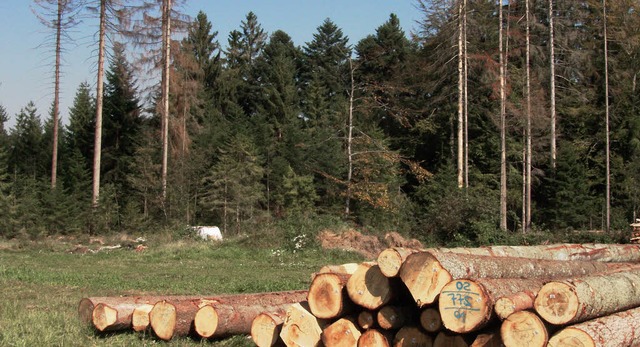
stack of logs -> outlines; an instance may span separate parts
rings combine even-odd
[[[98,331],[151,330],[159,339],[168,340],[175,336],[195,335],[204,338],[219,338],[237,334],[249,334],[258,346],[402,346],[640,346],[640,245],[563,244],[538,246],[499,246],[475,248],[417,249],[391,248],[380,253],[376,261],[325,267],[314,273],[309,290],[206,297],[123,297],[85,298],[80,303],[79,312],[82,319],[93,324]]]

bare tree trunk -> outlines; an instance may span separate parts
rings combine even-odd
[[[165,203],[167,194],[168,140],[169,116],[169,96],[170,88],[169,84],[170,80],[170,58],[171,24],[171,0],[163,0],[162,4],[163,32],[163,61],[162,84],[162,101],[163,105],[162,118],[162,166],[161,170],[162,192],[162,199]]]
[[[549,34],[550,56],[550,99],[551,131],[551,164],[554,169],[556,166],[557,153],[556,144],[556,102],[555,79],[555,58],[554,35],[554,25],[553,4],[553,0],[549,0]]]
[[[101,154],[102,128],[103,98],[104,94],[103,90],[104,86],[104,67],[105,45],[106,17],[106,5],[107,0],[100,0],[100,7],[99,39],[98,62],[97,83],[96,100],[96,112],[95,125],[94,148],[93,171],[92,198],[92,204],[93,208],[97,207],[99,202],[100,180]]]
[[[464,186],[464,141],[463,130],[464,126],[463,122],[464,118],[464,86],[463,39],[464,39],[463,32],[463,23],[462,19],[463,7],[463,3],[459,2],[458,19],[458,111],[457,134],[457,177],[458,187],[461,188]]]
[[[59,112],[60,76],[61,54],[61,42],[62,22],[62,18],[65,8],[65,1],[61,0],[58,0],[57,19],[56,23],[55,64],[54,91],[53,118],[52,160],[51,167],[51,189],[56,189],[57,173],[58,142],[59,124]]]
[[[468,62],[467,39],[467,0],[464,0],[463,13],[463,44],[464,66],[464,120],[463,118],[464,126],[464,185],[467,189],[469,185],[469,159],[468,126],[468,102],[469,104],[468,95]]]
[[[505,61],[505,54],[503,48],[504,33],[503,24],[503,5],[501,0],[499,5],[499,52],[500,56],[499,60],[500,70],[500,127],[501,155],[500,192],[500,230],[507,231],[507,179],[506,156],[506,104],[505,87],[506,82]]]
[[[529,0],[525,0],[526,6],[526,81],[526,117],[527,121],[526,130],[526,155],[525,194],[526,218],[524,219],[525,225],[524,231],[526,232],[530,231],[531,225],[531,177],[532,155],[531,112],[531,83],[530,60],[530,7]]]
[[[348,170],[347,175],[347,194],[346,200],[345,215],[350,216],[351,184],[352,186],[353,161],[352,144],[353,137],[353,106],[355,86],[354,83],[354,71],[353,64],[351,59],[349,59],[351,86],[349,96],[348,128],[347,143]]]
[[[610,230],[610,139],[609,108],[609,93],[608,58],[608,48],[607,21],[606,0],[603,0],[603,20],[604,42],[605,77],[605,103],[606,107],[605,112],[605,122],[606,144],[606,220],[605,229],[608,233]]]

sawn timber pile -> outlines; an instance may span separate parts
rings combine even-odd
[[[380,253],[374,261],[338,266],[325,266],[313,275],[308,290],[249,294],[169,297],[86,297],[80,302],[79,313],[82,320],[93,325],[97,331],[149,330],[159,339],[168,340],[178,336],[191,336],[209,339],[217,339],[236,334],[249,335],[257,346],[419,346],[640,346],[640,245],[580,244],[562,244],[538,246],[496,246],[490,247],[421,249],[389,248]]]

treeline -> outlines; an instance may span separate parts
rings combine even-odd
[[[112,45],[104,91],[100,199],[97,207],[91,204],[92,165],[95,128],[95,96],[87,82],[79,86],[65,125],[60,127],[57,187],[50,188],[53,117],[41,123],[40,112],[31,102],[17,114],[14,128],[6,129],[7,113],[0,107],[0,211],[0,234],[4,236],[144,230],[163,225],[219,225],[228,233],[249,232],[248,225],[292,217],[325,215],[342,218],[375,229],[394,229],[441,241],[486,242],[487,235],[497,235],[500,224],[501,124],[505,133],[508,230],[521,231],[526,193],[526,124],[531,123],[531,219],[534,230],[605,229],[606,161],[605,95],[609,91],[610,127],[611,228],[623,230],[636,215],[640,193],[640,94],[636,89],[640,48],[640,15],[635,1],[621,0],[608,4],[608,86],[606,82],[602,3],[597,1],[559,1],[549,13],[550,1],[530,0],[529,30],[525,30],[525,2],[504,2],[505,124],[500,122],[500,66],[498,4],[494,1],[417,1],[416,8],[423,13],[415,32],[408,36],[393,13],[370,35],[354,44],[330,18],[322,22],[311,40],[299,48],[283,30],[266,34],[253,12],[221,43],[207,15],[201,12],[190,23],[183,39],[172,41],[166,197],[163,193],[161,172],[162,126],[159,88],[151,93],[152,102],[146,102],[137,78],[142,74],[125,44]],[[464,136],[466,179],[459,186],[459,105],[467,111]],[[459,37],[464,37],[464,59],[459,59]],[[553,100],[556,133],[550,133]],[[557,155],[551,156],[552,136],[557,143]],[[550,12],[554,20],[553,42],[550,38]],[[550,66],[555,67],[554,87],[551,83]],[[461,92],[461,70],[467,87]],[[549,58],[552,41],[556,54]],[[525,74],[528,59],[531,73]]]

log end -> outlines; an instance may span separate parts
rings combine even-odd
[[[92,322],[92,317],[94,308],[94,304],[93,301],[88,298],[84,298],[80,300],[78,307],[78,311],[79,317],[82,322],[86,324],[91,324]]]
[[[422,308],[434,302],[437,298],[441,291],[442,287],[452,280],[450,273],[444,269],[434,256],[426,252],[420,252],[409,255],[400,270],[399,276],[404,283],[414,299],[418,307]]]
[[[162,301],[155,304],[149,314],[150,325],[155,335],[159,338],[166,341],[170,340],[173,336],[176,323],[176,309],[174,305],[165,301]]]
[[[596,344],[592,337],[583,331],[579,329],[569,327],[562,330],[557,333],[549,339],[548,347],[595,347]]]
[[[443,287],[438,305],[443,325],[448,329],[454,332],[461,333],[466,333],[480,329],[489,322],[493,310],[492,301],[482,286],[473,281],[467,280],[453,280]]]
[[[406,318],[406,314],[402,308],[395,306],[384,306],[378,311],[377,316],[377,320],[378,324],[381,328],[386,330],[397,329],[404,325]]]
[[[339,276],[333,273],[323,273],[316,276],[313,280],[310,286],[307,298],[311,312],[317,317],[323,319],[330,319],[340,315],[344,308],[344,302],[345,296],[343,291],[345,283],[344,283]]]
[[[378,330],[374,329],[369,329],[362,333],[358,340],[357,347],[371,347],[373,346],[378,347],[391,347],[391,340],[389,336]]]
[[[436,336],[433,343],[433,347],[468,347],[469,345],[465,339],[460,335],[445,331],[440,331]]]
[[[376,322],[374,313],[370,311],[361,311],[358,315],[357,320],[358,324],[361,328],[365,330],[370,329],[374,327]]]
[[[216,332],[219,320],[218,315],[215,308],[211,305],[205,305],[199,308],[194,317],[194,329],[198,335],[204,338],[209,338],[213,336]]]
[[[430,333],[436,333],[442,329],[442,322],[440,314],[438,310],[434,308],[426,308],[421,312],[420,317],[420,323],[423,328],[426,331]]]
[[[92,315],[92,319],[94,327],[101,332],[105,331],[118,320],[118,311],[114,309],[103,303],[98,303],[94,308]]]
[[[577,313],[579,305],[578,297],[573,287],[563,282],[549,282],[540,289],[534,303],[535,310],[543,319],[552,324],[557,325],[565,324],[573,319]]]
[[[282,319],[271,314],[265,313],[260,313],[253,321],[251,327],[251,338],[258,347],[270,347],[275,345],[278,341],[283,322]]]
[[[549,339],[547,329],[544,323],[535,313],[528,311],[520,311],[512,314],[506,319],[503,322],[500,329],[500,334],[506,346],[527,346],[534,347],[538,346],[543,347],[547,345]]]
[[[349,298],[355,303],[367,309],[374,310],[379,308],[388,303],[393,297],[393,292],[391,283],[389,278],[383,275],[379,267],[373,263],[361,263],[355,273],[349,279],[347,283],[347,290]]]
[[[324,329],[321,338],[325,347],[345,347],[356,346],[361,334],[354,322],[345,318],[341,318]]]
[[[307,346],[312,347],[320,344],[322,331],[321,322],[314,316],[310,313],[307,301],[291,305],[287,310],[285,319],[280,333],[280,337],[287,346]]]
[[[393,347],[433,347],[433,339],[419,328],[410,326],[406,326],[397,331],[393,341]]]
[[[134,331],[139,332],[144,331],[148,328],[150,324],[149,319],[149,314],[153,307],[153,305],[148,304],[144,304],[137,307],[133,310],[132,317],[132,327]]]
[[[378,255],[377,262],[379,266],[381,271],[385,276],[390,277],[394,277],[398,275],[403,261],[402,256],[396,248],[387,248]]]

